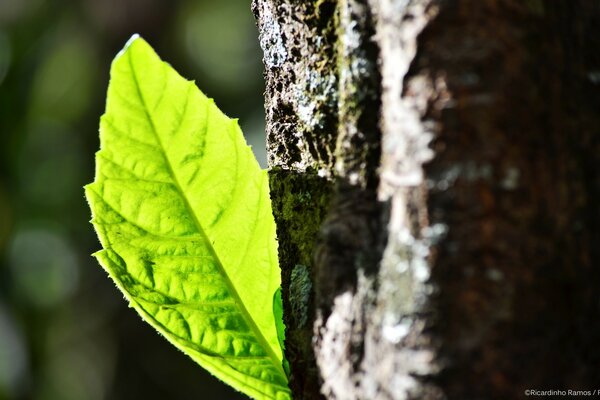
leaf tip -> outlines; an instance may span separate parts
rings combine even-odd
[[[134,33],[127,42],[126,41],[125,48],[126,48],[132,43],[139,38],[141,38],[141,37],[138,33]]]
[[[143,42],[145,42],[143,38],[137,33],[134,33],[128,40],[124,46],[117,54],[115,58],[115,60],[121,57],[135,42],[139,40]]]

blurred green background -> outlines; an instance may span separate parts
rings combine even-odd
[[[98,122],[103,110],[111,60],[133,33],[139,33],[186,78],[191,79],[229,115],[238,118],[263,167],[265,158],[262,66],[257,34],[248,0],[0,0],[0,400],[236,399],[245,398],[214,379],[145,324],[127,305],[112,282],[89,254],[99,249],[81,186],[93,180],[94,153],[98,148]]]

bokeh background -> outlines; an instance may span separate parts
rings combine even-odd
[[[81,186],[93,180],[94,154],[98,147],[98,122],[103,110],[111,60],[133,33],[139,33],[184,76],[191,79],[229,115],[237,117],[263,166],[265,158],[262,66],[257,34],[248,0],[0,0],[0,400],[238,399],[245,398],[214,379],[150,328],[127,306],[122,296],[90,254],[99,248]]]

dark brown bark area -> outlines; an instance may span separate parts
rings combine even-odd
[[[286,327],[286,355],[291,365],[290,387],[297,399],[494,399],[523,398],[525,389],[554,389],[593,390],[600,379],[600,300],[600,211],[600,3],[592,1],[548,0],[324,0],[300,2],[289,0],[255,0],[253,4],[265,57],[267,127],[272,196],[278,234]]]
[[[438,355],[446,367],[436,379],[448,398],[522,398],[525,389],[591,389],[600,379],[600,352],[594,344],[600,337],[598,290],[600,286],[599,257],[593,243],[598,243],[598,177],[599,89],[590,82],[589,73],[598,70],[600,8],[593,2],[543,2],[493,1],[463,2],[448,2],[434,21],[419,37],[420,50],[412,65],[412,74],[426,72],[431,79],[443,79],[453,102],[437,108],[434,98],[426,115],[441,124],[432,146],[437,155],[424,169],[435,185],[429,190],[427,204],[431,224],[446,223],[449,232],[432,257],[432,281],[440,290],[431,303],[437,314],[433,330],[440,346]]]

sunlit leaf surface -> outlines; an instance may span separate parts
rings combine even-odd
[[[276,293],[280,285],[274,222],[271,209],[266,171],[260,169],[235,120],[229,119],[191,82],[184,79],[159,57],[143,39],[134,36],[112,64],[106,109],[100,124],[100,150],[96,155],[96,179],[85,188],[95,227],[104,249],[94,254],[138,313],[172,343],[217,377],[250,396],[259,399],[290,399],[282,361],[280,312],[276,320],[273,313],[280,307]]]

